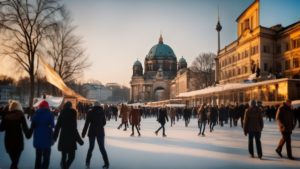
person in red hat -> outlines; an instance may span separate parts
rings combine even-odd
[[[53,136],[54,122],[54,117],[52,113],[50,112],[50,108],[48,102],[44,100],[39,104],[38,109],[32,118],[31,129],[32,132],[33,130],[33,144],[36,150],[36,152],[35,169],[39,169],[41,168],[46,169],[49,167],[51,148],[54,142]]]

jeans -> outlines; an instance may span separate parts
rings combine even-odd
[[[75,158],[75,150],[74,150],[67,152],[63,151],[62,154],[61,165],[62,169],[69,169],[71,165]]]
[[[163,129],[163,135],[165,135],[165,124],[161,123],[161,127],[156,130],[156,134],[157,133],[162,129]]]
[[[281,152],[284,145],[286,142],[286,146],[287,152],[288,157],[292,157],[291,142],[291,132],[281,132],[282,136],[282,137],[278,145],[277,150]]]
[[[18,167],[19,160],[22,152],[22,150],[15,150],[13,151],[9,151],[8,153],[12,162],[10,168],[11,169],[17,169]]]
[[[137,125],[136,124],[132,124],[132,135],[134,135],[134,127],[135,127],[139,135],[140,135],[140,133]]]
[[[205,131],[206,121],[200,121],[202,120],[198,121],[198,125],[199,129],[200,129],[199,134],[204,134]],[[202,132],[202,128],[203,126],[203,130]]]
[[[48,169],[50,160],[51,148],[49,147],[50,148],[40,149],[36,149],[36,156],[35,165],[35,169]]]
[[[104,161],[105,165],[109,165],[109,162],[106,150],[104,144],[105,144],[104,140],[105,140],[104,136],[98,135],[99,136],[89,137],[89,147],[86,159],[86,164],[88,165],[90,164],[90,160],[92,156],[92,152],[94,148],[95,142],[96,138],[97,139],[98,145]]]
[[[253,155],[254,155],[253,144],[253,139],[255,138],[256,145],[258,157],[262,157],[262,153],[261,140],[260,141],[261,136],[261,132],[249,132],[248,135],[248,149],[250,154]]]

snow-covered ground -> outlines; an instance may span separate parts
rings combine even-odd
[[[293,154],[296,158],[295,162],[286,158],[286,150],[284,146],[283,154],[284,158],[280,158],[274,151],[280,138],[276,123],[265,121],[265,127],[262,136],[263,160],[256,158],[250,158],[247,150],[248,138],[244,136],[240,126],[231,128],[227,125],[224,127],[216,126],[212,133],[206,130],[206,137],[198,136],[197,120],[192,119],[189,127],[184,127],[184,122],[181,120],[172,127],[167,122],[166,130],[167,138],[162,138],[161,133],[157,136],[153,133],[159,126],[155,119],[142,119],[141,133],[142,137],[130,137],[131,130],[124,131],[116,129],[121,121],[108,121],[106,128],[106,148],[110,161],[110,169],[163,169],[214,169],[218,168],[223,169],[232,168],[251,169],[255,168],[274,169],[300,168],[300,129],[297,127],[292,136],[292,146]],[[34,169],[35,153],[32,143],[32,139],[26,140],[26,144],[20,160],[19,167],[22,169]],[[84,146],[78,146],[75,160],[70,168],[76,169],[85,169],[85,159],[88,147],[88,140],[86,136]],[[9,169],[10,161],[4,147],[4,133],[0,133],[0,169]],[[50,167],[52,169],[58,169],[60,161],[61,155],[57,150],[57,143],[52,148]],[[96,145],[91,162],[91,168],[101,168],[103,161],[97,145]],[[78,121],[78,127],[80,134],[83,127],[84,121]]]

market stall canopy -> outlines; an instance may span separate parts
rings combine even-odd
[[[41,56],[40,59],[40,60],[43,67],[44,68],[47,81],[58,88],[59,89],[65,94],[63,95],[75,97],[79,100],[88,100],[68,87],[57,73]]]

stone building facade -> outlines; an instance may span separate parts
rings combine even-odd
[[[219,51],[216,61],[217,61],[216,65],[218,65],[217,80],[222,84],[233,82],[242,82],[253,77],[262,80],[266,80],[275,77],[299,78],[300,72],[300,21],[286,27],[282,27],[281,25],[276,25],[270,28],[264,27],[260,25],[260,0],[255,0],[237,19],[237,32],[238,38],[234,41]]]
[[[172,48],[163,42],[162,34],[160,35],[159,42],[151,48],[144,61],[144,68],[141,62],[137,60],[134,64],[132,69],[133,71],[132,77],[130,82],[131,88],[130,94],[131,102],[144,102],[166,100],[171,98],[175,98],[180,92],[192,91],[195,87],[195,82],[194,78],[198,77],[188,69],[186,60],[182,56],[177,63],[177,58]]]

